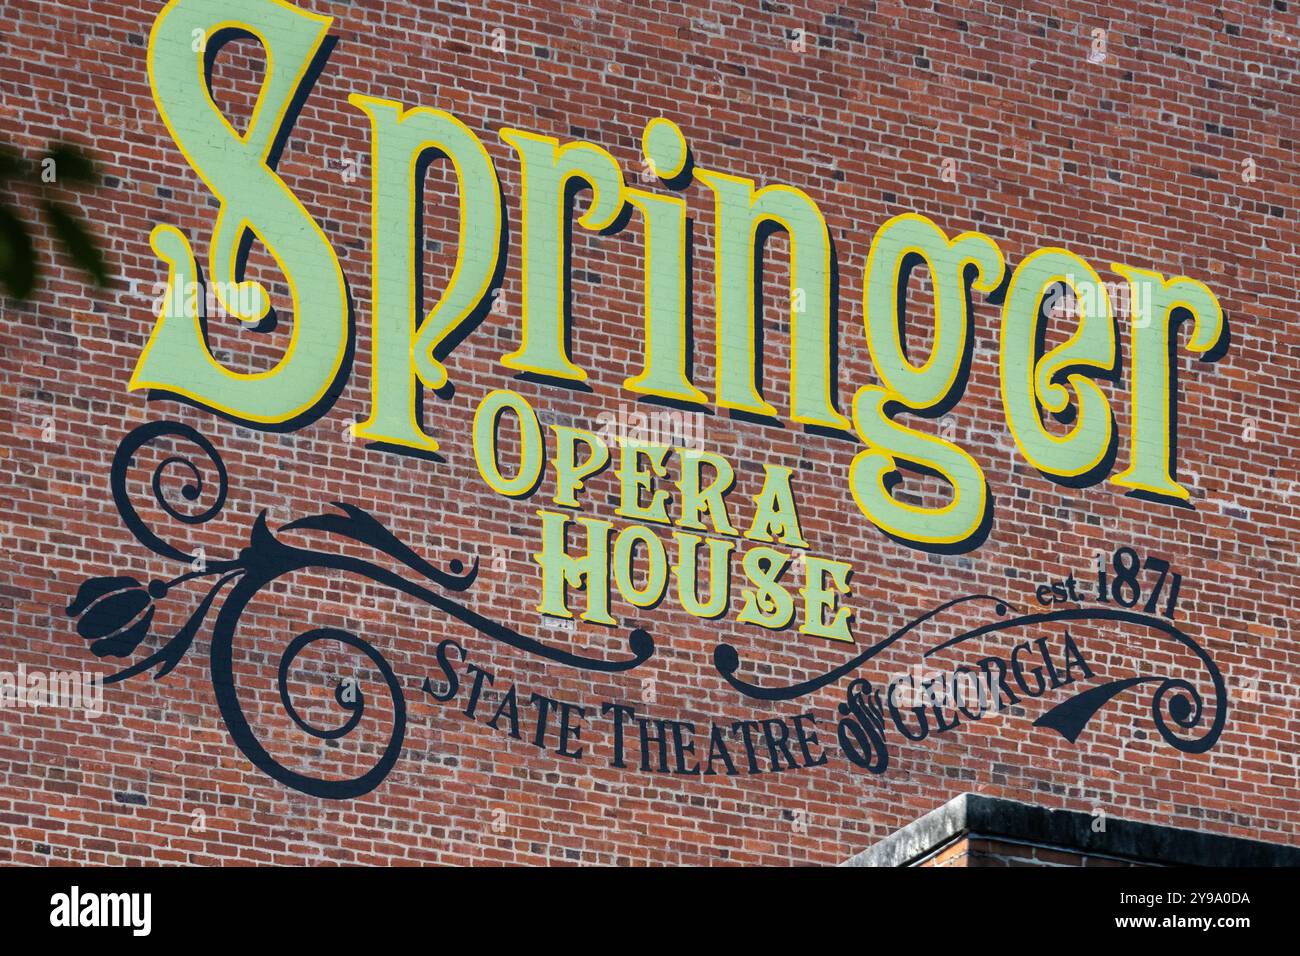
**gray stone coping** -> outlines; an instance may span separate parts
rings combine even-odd
[[[1106,817],[1104,831],[1094,831],[1092,813],[1040,807],[1011,800],[963,793],[840,864],[845,866],[900,867],[914,863],[961,836],[1006,840],[1065,851],[1159,865],[1229,867],[1251,867],[1300,866],[1300,847]]]

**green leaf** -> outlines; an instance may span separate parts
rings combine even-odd
[[[13,180],[25,180],[30,178],[32,172],[31,165],[21,154],[4,145],[0,144],[0,181]]]
[[[98,172],[92,160],[77,146],[70,144],[57,144],[48,151],[47,157],[54,160],[56,181],[61,182],[92,184],[98,181]]]
[[[37,266],[34,246],[26,225],[7,206],[0,204],[0,281],[12,296],[20,300],[28,299],[35,285]]]
[[[75,217],[58,204],[46,201],[42,206],[57,235],[75,264],[89,274],[93,279],[96,285],[102,288],[109,283],[108,270],[103,256],[95,240]]]

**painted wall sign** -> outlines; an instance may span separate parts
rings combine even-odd
[[[902,414],[934,418],[962,401],[974,357],[972,301],[981,296],[1001,309],[997,357],[1002,422],[1020,455],[1043,475],[1072,488],[1101,483],[1156,503],[1189,499],[1178,477],[1177,328],[1190,324],[1189,350],[1210,363],[1228,348],[1228,327],[1216,297],[1201,281],[1120,262],[1109,265],[1120,281],[1104,282],[1095,266],[1064,248],[1043,248],[1011,264],[990,235],[950,232],[921,214],[897,215],[875,229],[861,290],[840,290],[831,237],[817,201],[795,185],[763,184],[706,166],[671,119],[648,116],[641,145],[649,181],[632,186],[603,147],[507,127],[499,132],[517,162],[519,223],[507,228],[507,195],[481,135],[449,111],[353,93],[348,99],[370,136],[370,409],[354,433],[374,447],[430,459],[472,454],[482,481],[505,501],[531,499],[537,617],[615,628],[670,601],[702,624],[733,614],[737,623],[843,645],[843,663],[795,684],[764,678],[735,645],[719,642],[712,656],[717,675],[758,708],[752,720],[704,725],[647,716],[621,700],[568,701],[486,671],[460,641],[442,640],[422,692],[509,737],[552,747],[558,756],[650,772],[728,776],[817,767],[834,758],[882,774],[896,749],[1048,694],[1054,702],[1034,723],[1076,741],[1100,708],[1127,691],[1150,692],[1152,722],[1165,744],[1189,754],[1213,747],[1227,718],[1226,688],[1215,662],[1177,623],[1184,578],[1163,556],[1123,541],[1093,569],[1069,569],[1021,594],[960,594],[882,635],[855,629],[853,562],[809,542],[800,521],[803,490],[791,468],[764,462],[759,492],[736,497],[737,462],[698,443],[690,448],[627,433],[551,424],[508,381],[519,376],[579,391],[608,372],[575,363],[571,340],[600,332],[571,323],[572,227],[608,234],[638,217],[644,233],[644,346],[639,368],[618,385],[633,397],[687,417],[702,409],[844,437],[859,448],[841,479],[864,521],[901,546],[948,553],[976,550],[998,520],[987,466],[953,440],[903,423]],[[275,170],[299,109],[328,60],[330,20],[277,0],[173,0],[160,12],[148,40],[148,78],[159,113],[180,152],[217,201],[203,265],[192,238],[170,224],[156,225],[150,242],[169,274],[169,291],[128,388],[184,401],[255,428],[298,429],[327,411],[350,373],[358,322],[345,274],[325,232]],[[175,520],[199,526],[223,511],[229,479],[220,451],[192,425],[158,420],[130,431],[111,465],[110,488],[123,522],[145,549],[179,564],[167,581],[104,576],[86,582],[68,609],[96,656],[130,658],[148,632],[156,603],[199,588],[191,618],[164,646],[111,677],[166,676],[210,622],[212,687],[233,740],[256,766],[289,787],[330,798],[351,798],[377,787],[400,757],[407,713],[402,681],[371,643],[337,627],[310,630],[289,641],[278,666],[281,703],[299,729],[322,740],[347,735],[364,714],[364,692],[340,685],[336,701],[350,715],[341,727],[320,728],[299,716],[286,686],[293,661],[313,642],[338,641],[366,655],[384,677],[394,711],[392,734],[371,770],[352,780],[311,777],[282,765],[253,734],[240,702],[231,650],[250,600],[300,568],[334,569],[406,595],[490,638],[563,667],[615,674],[637,670],[659,650],[647,629],[628,628],[623,655],[587,657],[475,612],[462,599],[484,570],[479,562],[436,567],[397,538],[358,501],[338,502],[273,529],[263,512],[238,556],[203,562],[192,544],[163,539],[132,504],[129,479],[138,451],[163,438],[191,445],[195,454],[165,458],[149,480],[157,505]],[[429,432],[422,411],[455,389],[445,360],[485,319],[507,260],[516,255],[523,277],[519,347],[499,357],[502,386],[486,394],[460,434]],[[275,322],[269,291],[244,270],[254,241],[275,257],[292,300],[292,338],[275,366],[253,374],[233,371],[210,348],[205,299],[252,327]],[[420,187],[429,162],[449,163],[458,185],[459,235],[455,271],[427,311],[421,302]],[[763,395],[764,344],[757,301],[768,234],[789,237],[789,403],[779,407]],[[696,386],[690,257],[697,225],[687,217],[685,191],[707,190],[713,205],[713,395]],[[875,656],[959,615],[980,617],[918,647],[918,662],[989,636],[1001,636],[1005,650],[936,675],[898,678],[876,687],[864,674]],[[208,75],[223,42],[255,37],[267,61],[257,105],[241,132],[213,101]],[[1078,631],[1090,623],[1122,630],[1200,668],[1201,688],[1171,670],[1109,680]],[[932,346],[924,360],[907,352],[909,278],[923,266],[933,289]],[[188,498],[216,487],[216,503],[197,515],[175,509],[161,490],[169,468],[189,474]],[[842,692],[835,713],[764,714],[764,703],[798,700],[833,684]],[[867,350],[876,380],[840,381],[839,350]],[[861,295],[864,325],[841,336],[834,312],[839,294]],[[941,480],[944,500],[917,502],[906,481],[916,473]],[[1127,392],[1132,429],[1120,436],[1104,385]],[[596,754],[582,742],[583,724],[607,722],[611,750]],[[608,469],[618,485],[614,508],[588,492],[588,484]],[[293,531],[311,531],[338,541],[338,551],[292,545]],[[407,573],[353,555],[354,544],[378,550]],[[1065,323],[1069,339],[1048,348],[1048,331]],[[1125,378],[1119,358],[1125,340],[1133,358]],[[1115,297],[1126,299],[1128,323],[1117,321]],[[485,685],[505,694],[486,705]],[[639,763],[623,747],[636,739]]]

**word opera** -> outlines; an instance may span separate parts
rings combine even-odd
[[[922,214],[897,215],[878,228],[869,250],[862,293],[865,343],[879,383],[858,386],[847,415],[839,410],[831,237],[817,203],[799,187],[755,181],[696,165],[679,126],[660,116],[645,124],[641,149],[654,189],[629,187],[614,157],[597,145],[506,128],[498,134],[518,158],[521,345],[499,359],[506,370],[564,384],[588,379],[569,349],[569,218],[583,202],[578,227],[603,233],[638,215],[644,232],[644,349],[639,371],[622,383],[629,392],[683,407],[706,405],[843,433],[863,443],[847,471],[848,486],[861,513],[890,538],[918,547],[959,551],[976,546],[987,531],[991,497],[981,465],[955,442],[896,420],[903,413],[935,417],[961,398],[973,355],[971,290],[1001,302],[1000,393],[1007,426],[1025,460],[1045,475],[1076,487],[1106,478],[1120,442],[1103,381],[1119,378],[1119,333],[1111,292],[1091,265],[1064,248],[1039,248],[1011,270],[995,240],[974,231],[951,235]],[[260,323],[272,309],[265,287],[245,278],[244,257],[254,237],[275,257],[292,297],[293,335],[276,366],[246,375],[225,367],[210,350],[200,297],[178,291],[199,288],[202,272],[186,236],[172,225],[154,227],[150,242],[169,269],[169,293],[129,386],[171,393],[253,426],[293,427],[323,410],[346,377],[354,332],[347,283],[327,235],[273,168],[321,58],[331,21],[277,0],[172,0],[158,17],[150,36],[147,71],[157,108],[178,148],[219,202],[204,280],[223,308],[241,322]],[[427,454],[440,446],[422,424],[421,401],[450,384],[442,359],[483,318],[508,254],[501,184],[480,136],[449,112],[355,93],[347,99],[369,126],[371,191],[371,405],[355,434],[379,446]],[[1216,296],[1200,281],[1116,263],[1128,304],[1130,345],[1128,466],[1109,481],[1142,496],[1187,499],[1176,478],[1177,388],[1172,387],[1177,326],[1190,322],[1187,349],[1213,361],[1229,338]],[[714,533],[739,536],[722,501],[733,472],[720,456],[653,444],[621,449],[622,516],[679,526],[677,571],[692,574],[705,514]],[[504,495],[523,497],[535,491],[545,458],[543,431],[523,397],[504,389],[487,395],[474,418],[474,454],[484,480]],[[452,276],[427,314],[416,314],[422,278],[417,205],[425,164],[432,158],[450,163],[459,187],[458,255]],[[789,408],[779,411],[762,395],[762,341],[754,280],[771,230],[786,232],[790,250]],[[713,204],[715,394],[693,385],[685,190],[707,189]],[[255,37],[268,57],[265,79],[244,133],[237,132],[213,100],[206,73],[216,49],[231,36]],[[543,512],[543,612],[566,616],[565,583],[576,586],[605,562],[602,523],[588,520],[589,561],[565,555],[566,514]],[[574,509],[582,481],[608,464],[612,451],[598,435],[554,426],[557,506]],[[614,575],[632,603],[652,607],[664,589],[665,559],[636,529],[614,541]],[[746,538],[804,548],[787,473],[770,466]],[[775,583],[786,558],[759,547],[744,561],[751,578],[767,581],[747,615],[770,627],[789,620],[789,599]],[[932,347],[919,365],[906,351],[907,289],[912,270],[925,266],[933,289]],[[805,593],[806,625],[828,637],[852,639],[826,610],[825,577],[841,590],[848,566],[826,561]],[[938,504],[916,506],[897,494],[901,470],[937,477],[948,489]],[[1072,332],[1062,345],[1045,347],[1050,298],[1069,295]],[[654,484],[675,452],[680,464],[678,515],[671,519]],[[495,436],[505,413],[518,418],[517,460],[502,471]],[[639,545],[651,556],[647,585],[638,592],[618,563]],[[601,601],[590,599],[587,619],[612,620]],[[706,617],[715,603],[690,597],[684,603]],[[731,544],[714,544],[712,562],[728,560]]]

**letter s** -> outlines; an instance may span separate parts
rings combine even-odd
[[[226,368],[212,355],[198,298],[199,271],[188,238],[175,226],[159,225],[153,231],[150,244],[169,268],[169,294],[132,377],[130,389],[161,389],[250,423],[280,424],[318,411],[350,354],[351,317],[345,280],[326,235],[273,168],[294,116],[293,106],[309,87],[332,18],[302,12],[280,0],[171,0],[156,20],[148,44],[148,76],[158,111],[181,152],[220,203],[209,246],[208,280],[219,304],[242,322],[261,323],[272,309],[269,294],[259,282],[244,280],[244,259],[254,237],[275,257],[292,297],[293,329],[286,351],[274,368],[242,374]],[[264,81],[244,134],[238,133],[212,100],[209,72],[220,46],[234,37],[255,37],[267,57]]]
[[[451,639],[446,639],[439,644],[436,649],[436,656],[445,676],[447,683],[447,689],[442,692],[435,692],[431,681],[427,677],[422,686],[423,690],[439,702],[446,702],[455,697],[459,688],[459,677],[454,668],[448,654],[449,648],[453,648],[458,652],[461,662],[465,660],[465,650],[460,644]]]
[[[851,763],[880,775],[887,769],[889,761],[888,751],[884,736],[884,720],[879,691],[873,689],[869,681],[855,678],[848,686],[845,700],[837,706],[841,717],[837,729],[837,735],[842,750]]]

